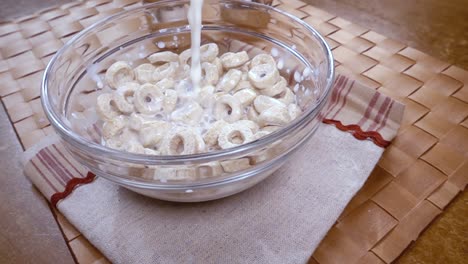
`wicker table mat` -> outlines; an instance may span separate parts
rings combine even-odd
[[[406,104],[405,116],[399,134],[392,145],[388,147],[378,165],[363,188],[353,199],[313,255],[310,263],[389,263],[396,259],[467,184],[468,176],[468,72],[455,66],[445,63],[398,42],[297,0],[275,1],[273,5],[303,19],[323,34],[333,50],[338,70]],[[54,132],[47,121],[40,104],[40,84],[43,70],[53,54],[73,35],[96,21],[109,15],[142,4],[137,0],[96,0],[92,1],[79,1],[53,8],[0,25],[0,96],[24,148],[28,148],[40,139]],[[106,262],[105,258],[58,213],[53,212],[76,259],[79,263]]]

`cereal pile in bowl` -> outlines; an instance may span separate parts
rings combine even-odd
[[[286,79],[281,76],[274,58],[267,54],[259,54],[251,58],[245,51],[224,53],[220,56],[217,44],[211,43],[200,46],[201,78],[200,83],[192,83],[190,76],[191,49],[186,50],[179,54],[168,51],[161,51],[149,56],[146,63],[141,64],[134,68],[126,61],[117,61],[108,68],[105,75],[105,81],[110,90],[98,96],[96,108],[99,118],[103,121],[102,132],[102,145],[115,149],[135,153],[154,155],[188,155],[235,147],[261,138],[289,123],[301,114],[301,110],[297,104],[295,93],[288,87]]]

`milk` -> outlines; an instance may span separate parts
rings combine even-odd
[[[188,14],[188,20],[190,25],[191,33],[191,70],[190,74],[193,85],[193,89],[196,95],[200,89],[201,74],[200,51],[201,39],[202,17],[202,12],[203,0],[191,0],[190,8]]]

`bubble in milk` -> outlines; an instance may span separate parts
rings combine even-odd
[[[280,70],[282,70],[284,66],[284,63],[283,59],[280,59],[277,64],[277,68]]]
[[[294,80],[297,82],[301,82],[301,78],[302,78],[300,73],[297,71],[295,71],[294,74]]]
[[[165,43],[163,41],[159,41],[157,44],[158,48],[162,49],[165,48]]]
[[[296,84],[293,89],[294,93],[297,93],[299,89],[299,84]]]
[[[305,78],[309,77],[312,72],[310,68],[308,67],[307,67],[303,70],[303,74],[302,74],[304,78]]]
[[[270,54],[274,57],[276,57],[280,54],[279,53],[278,49],[274,48],[272,48],[270,53],[272,53]]]

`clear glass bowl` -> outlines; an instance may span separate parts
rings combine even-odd
[[[319,33],[301,20],[275,8],[257,3],[237,1],[216,1],[204,0],[202,42],[216,42],[220,47],[220,53],[230,50],[245,50],[252,54],[263,52],[271,53],[278,61],[278,68],[294,89],[303,114],[283,128],[255,141],[230,149],[192,155],[172,156],[154,156],[121,152],[100,145],[100,124],[93,118],[92,109],[103,84],[103,73],[114,61],[123,60],[139,65],[148,55],[161,50],[170,50],[178,53],[190,47],[190,30],[187,19],[188,1],[164,1],[146,5],[114,15],[95,24],[79,33],[61,48],[50,62],[45,72],[42,87],[42,103],[47,116],[66,147],[76,159],[97,175],[141,194],[164,200],[190,202],[213,200],[237,193],[254,185],[273,173],[302,145],[313,135],[320,123],[320,114],[328,100],[334,79],[334,69],[331,51]],[[163,178],[168,177],[175,180],[153,180],[155,174]],[[241,165],[226,166],[239,161]],[[187,175],[192,180],[183,180]]]

